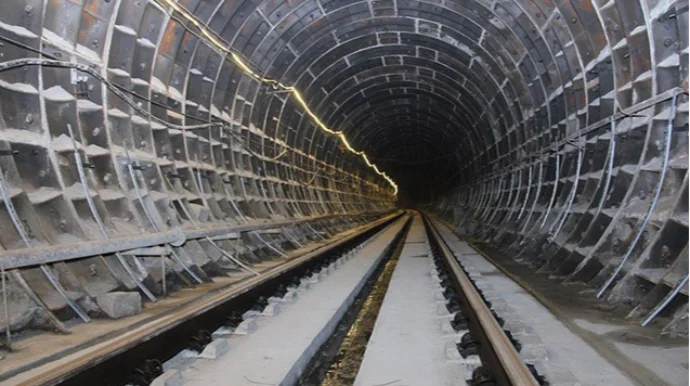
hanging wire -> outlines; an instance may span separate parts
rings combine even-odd
[[[0,63],[0,72],[27,66],[38,65],[51,67],[75,69],[90,75],[104,84],[111,91],[137,112],[158,123],[165,127],[180,130],[195,130],[214,127],[220,127],[231,133],[234,138],[236,138],[247,152],[256,157],[265,161],[273,162],[284,156],[290,148],[289,146],[276,140],[273,141],[284,148],[281,153],[272,158],[268,158],[262,155],[257,154],[250,149],[247,141],[236,133],[236,131],[229,126],[221,122],[212,122],[194,125],[176,125],[153,115],[143,108],[136,102],[126,95],[127,94],[160,107],[169,108],[164,104],[151,99],[110,81],[104,77],[95,69],[86,65],[70,62],[60,60],[55,56],[1,35],[0,39],[27,50],[36,53],[51,59],[44,59],[28,58]],[[191,119],[198,120],[198,117],[183,114],[184,117]],[[370,182],[362,180],[367,183]]]
[[[297,102],[320,130],[330,135],[336,136],[347,150],[352,153],[358,155],[365,161],[366,165],[387,181],[393,189],[393,194],[397,195],[398,189],[397,184],[384,172],[380,171],[376,165],[371,162],[365,152],[354,149],[343,132],[334,130],[328,127],[309,107],[301,93],[293,86],[288,86],[270,77],[263,76],[250,61],[242,57],[239,53],[232,49],[230,44],[226,42],[219,36],[211,30],[209,26],[199,20],[189,11],[184,7],[172,0],[153,0],[164,9],[166,5],[179,14],[188,22],[192,24],[204,38],[205,41],[211,44],[218,50],[229,57],[235,64],[235,65],[247,75],[270,87],[275,90],[280,90],[289,93]],[[184,28],[192,32],[187,23],[180,23]]]

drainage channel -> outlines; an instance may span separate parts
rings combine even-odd
[[[99,361],[95,358],[85,369],[62,380],[52,380],[45,384],[78,385],[93,385],[120,386],[124,385],[141,386],[149,385],[155,378],[162,374],[162,364],[182,351],[191,349],[200,353],[212,340],[210,332],[222,327],[235,328],[241,323],[243,314],[265,307],[271,297],[284,295],[290,286],[299,285],[300,281],[327,266],[336,259],[352,250],[397,220],[400,216],[395,216],[367,230],[336,245],[315,253],[304,261],[248,288],[233,294],[214,307],[185,320],[171,328],[137,342],[134,346],[114,352],[104,360]],[[166,317],[176,318],[174,313]]]
[[[353,385],[363,358],[367,344],[373,330],[378,314],[409,231],[412,222],[411,218],[392,241],[388,256],[378,264],[374,272],[364,285],[348,310],[338,324],[332,335],[327,339],[307,366],[299,382],[300,386],[330,386]]]

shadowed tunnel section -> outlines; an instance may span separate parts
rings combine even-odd
[[[560,281],[585,283],[610,301],[631,304],[631,317],[642,318],[659,309],[673,327],[687,312],[687,250],[688,4],[686,0],[524,0],[293,0],[183,1],[178,3],[205,26],[202,31],[163,0],[0,0],[0,60],[47,58],[87,65],[104,78],[56,66],[32,66],[0,72],[0,124],[3,148],[17,152],[0,160],[16,211],[25,215],[30,240],[24,243],[11,209],[2,213],[2,248],[13,249],[97,239],[96,217],[108,218],[104,235],[125,237],[144,231],[231,224],[241,218],[273,220],[335,214],[341,217],[322,227],[343,226],[342,216],[386,211],[396,204],[426,207],[455,225],[458,232],[488,243]],[[343,131],[350,143],[398,183],[400,191],[396,199],[389,184],[333,136],[324,133],[291,93],[278,91],[251,76],[202,34],[205,30],[246,59],[255,73],[297,88],[314,114],[330,129]],[[178,250],[184,263],[199,271],[218,259],[203,242],[190,241]],[[68,284],[73,292],[89,294],[118,287],[118,283],[92,290],[80,279]],[[237,255],[267,251],[265,239],[252,238]],[[76,145],[88,166],[86,179],[80,175],[71,157]],[[266,236],[271,246],[284,245],[292,236],[279,232]],[[77,278],[90,263],[88,259],[65,264]],[[79,189],[89,184],[97,215]],[[131,103],[107,90],[107,84],[126,93]],[[45,279],[31,267],[29,285]],[[50,309],[66,306],[57,297]]]

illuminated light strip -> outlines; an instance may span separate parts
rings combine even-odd
[[[336,131],[331,129],[322,122],[310,109],[300,93],[295,87],[282,84],[276,80],[263,77],[252,70],[239,55],[227,48],[225,44],[217,38],[191,13],[173,0],[152,0],[162,6],[158,1],[162,1],[184,17],[188,21],[194,25],[201,33],[204,36],[220,50],[230,56],[235,64],[246,74],[258,80],[263,83],[271,85],[275,89],[279,88],[290,93],[321,130],[333,136],[337,136],[348,151],[354,154],[361,156],[365,163],[369,167],[382,177],[393,187],[395,196],[398,192],[398,185],[385,172],[381,172],[376,165],[371,162],[364,151],[358,151],[353,148],[342,131]]]

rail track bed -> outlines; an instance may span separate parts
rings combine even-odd
[[[258,276],[214,292],[139,327],[6,380],[3,384],[40,385],[147,385],[168,386],[191,385],[477,385],[526,385],[632,384],[583,343],[557,328],[559,323],[547,310],[533,305],[525,309],[530,315],[512,308],[502,293],[490,285],[491,280],[506,280],[490,264],[436,221],[412,210],[376,220],[327,245],[262,271]],[[581,364],[569,365],[568,355],[598,364],[598,370],[589,373]],[[549,319],[536,330],[524,321],[531,316]],[[551,339],[554,333],[563,336],[568,348]],[[541,328],[549,333],[542,340]]]

